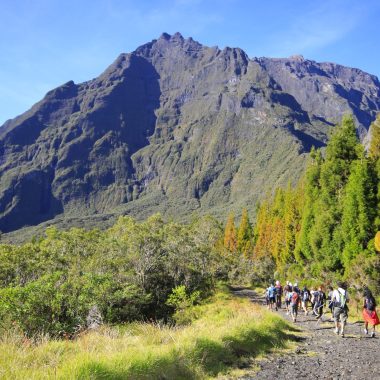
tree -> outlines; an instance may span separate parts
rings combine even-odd
[[[380,112],[377,116],[376,120],[371,124],[370,129],[371,139],[369,149],[369,157],[374,160],[378,160],[380,157]]]
[[[337,126],[326,148],[326,156],[320,167],[319,187],[316,198],[314,201],[314,221],[308,236],[314,262],[312,266],[314,269],[313,273],[317,274],[323,271],[334,271],[342,269],[342,257],[343,244],[341,228],[341,223],[344,193],[344,189],[350,175],[351,165],[353,161],[357,160],[363,149],[358,139],[354,122],[352,116],[344,116],[341,124]]]
[[[230,213],[228,217],[227,222],[225,229],[224,240],[224,247],[230,251],[231,252],[236,252],[237,246],[237,237],[235,223],[234,218],[235,220],[234,214]]]
[[[371,138],[369,149],[369,157],[372,161],[371,164],[373,165],[376,177],[377,189],[376,188],[377,204],[377,213],[375,221],[375,226],[378,230],[380,227],[380,112],[376,119],[372,124],[370,128]]]
[[[343,200],[342,219],[341,227],[342,231],[342,240],[344,245],[343,254],[343,261],[346,269],[348,269],[353,258],[363,251],[367,246],[369,240],[373,238],[374,222],[376,211],[376,199],[374,193],[374,184],[371,176],[369,164],[363,153],[362,158],[353,162],[351,166],[351,172],[345,190],[345,195]]]
[[[243,208],[242,215],[238,231],[237,238],[237,248],[240,253],[243,253],[244,250],[248,248],[247,243],[249,243],[252,237],[252,228],[251,224],[249,220],[247,209]]]

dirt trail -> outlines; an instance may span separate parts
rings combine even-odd
[[[271,355],[265,360],[258,362],[261,371],[248,373],[238,379],[244,380],[255,379],[273,380],[300,379],[327,379],[334,380],[351,379],[356,380],[363,379],[380,380],[380,328],[375,339],[363,334],[363,323],[347,324],[345,332],[345,337],[343,338],[334,334],[334,323],[329,321],[331,314],[323,315],[323,322],[317,322],[314,316],[299,313],[296,325],[305,332],[304,337],[297,345],[297,349],[292,354]],[[249,297],[253,302],[264,304],[264,299],[256,295],[252,290],[244,289],[236,289],[232,291],[237,296]],[[277,312],[286,319],[291,321],[290,316],[286,315],[286,311],[283,309]]]

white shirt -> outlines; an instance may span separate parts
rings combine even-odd
[[[332,294],[332,301],[335,302],[339,303],[340,301],[340,294],[344,295],[344,296],[346,299],[347,302],[349,299],[347,291],[341,288],[337,288],[339,289],[334,290]]]

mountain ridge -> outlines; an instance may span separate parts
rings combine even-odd
[[[380,85],[377,78],[360,70],[330,63],[318,63],[299,56],[288,58],[250,58],[241,48],[207,47],[178,33],[171,35],[163,33],[159,38],[141,46],[131,53],[123,53],[98,77],[79,84],[70,81],[52,90],[29,110],[0,126],[0,231],[7,232],[59,218],[67,220],[125,214],[143,217],[158,211],[169,217],[187,219],[194,213],[223,216],[230,210],[237,210],[246,205],[252,212],[258,199],[272,187],[296,181],[301,174],[311,146],[323,147],[329,134],[344,113],[352,112],[357,122],[359,136],[365,140],[371,122],[380,108]]]

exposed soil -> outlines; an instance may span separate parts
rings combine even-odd
[[[298,379],[328,379],[332,380],[351,379],[380,379],[380,329],[375,338],[365,335],[363,323],[348,323],[345,330],[345,338],[335,335],[334,330],[334,323],[330,321],[331,313],[323,314],[323,321],[318,322],[313,315],[305,316],[303,312],[298,315],[296,326],[303,331],[303,338],[297,344],[296,351],[289,353],[269,355],[266,359],[258,361],[259,371],[248,371],[246,375],[238,378],[242,380],[255,379],[275,380]],[[253,302],[264,304],[264,299],[256,295],[252,290],[244,289],[236,289],[232,291],[237,295],[251,298]],[[291,317],[286,315],[286,311],[284,308],[276,312],[286,319],[291,321]]]

